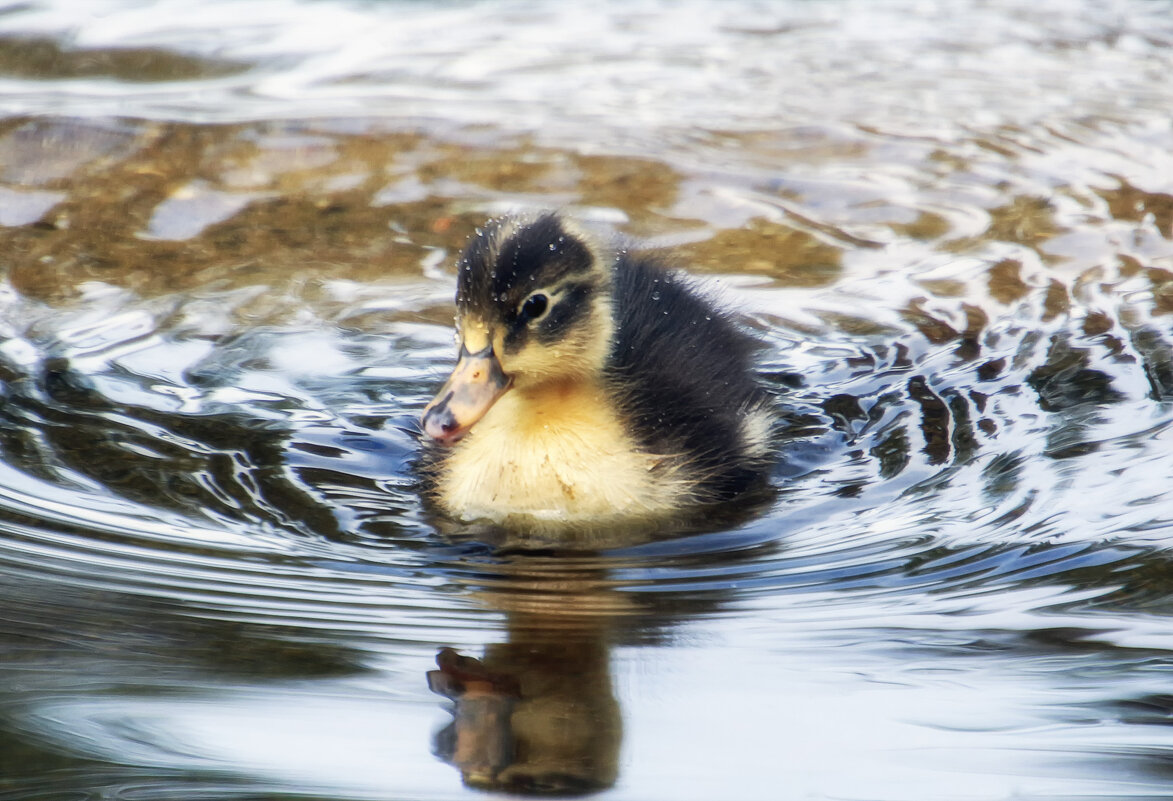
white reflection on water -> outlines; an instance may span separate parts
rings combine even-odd
[[[69,732],[69,745],[97,758],[182,771],[206,769],[228,770],[309,793],[335,794],[347,798],[442,798],[455,796],[438,789],[452,784],[453,772],[430,754],[430,733],[444,718],[429,697],[412,704],[344,683],[316,682],[308,692],[264,686],[220,690],[206,698],[176,700],[101,701],[45,706],[25,721],[30,728]]]
[[[1093,726],[1061,726],[1054,710],[1067,708],[1077,715],[1104,698],[1098,686],[1053,675],[1045,659],[1001,662],[982,658],[910,662],[896,669],[882,653],[792,632],[774,650],[764,649],[724,620],[719,627],[695,626],[692,638],[714,638],[710,645],[673,647],[670,663],[637,651],[619,651],[615,679],[621,697],[639,710],[625,722],[621,781],[607,799],[679,799],[813,797],[864,799],[1059,797],[1134,794],[1149,798],[1164,792],[1164,781],[1126,770],[1109,778],[1112,759],[1173,748],[1173,731],[1104,720]],[[370,679],[192,689],[182,698],[50,701],[24,715],[21,726],[96,758],[181,771],[225,770],[306,792],[349,798],[462,798],[451,770],[432,758],[427,746],[443,718],[418,679],[427,665],[427,654],[413,653],[383,665],[377,682]],[[1159,692],[1163,684],[1159,676],[1119,674],[1116,692]]]
[[[665,131],[734,130],[835,122],[920,139],[951,139],[960,131],[1046,124],[1051,119],[1132,117],[1147,106],[1158,137],[1167,94],[1161,50],[1173,36],[1166,3],[1078,4],[1051,2],[1024,7],[1014,2],[915,4],[856,1],[795,3],[656,2],[567,4],[525,1],[444,3],[215,0],[195,5],[178,1],[91,0],[82,12],[73,0],[22,2],[0,20],[0,32],[63,38],[76,48],[152,47],[254,65],[247,74],[172,85],[123,87],[103,80],[0,82],[4,110],[11,114],[57,110],[67,103],[75,113],[229,119],[344,114],[480,124],[570,136],[579,143],[597,138],[663,136]],[[1121,153],[1134,153],[1135,139]],[[1063,160],[1061,149],[1047,158]]]

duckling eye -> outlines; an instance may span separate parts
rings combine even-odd
[[[538,319],[546,312],[548,305],[548,298],[543,294],[537,293],[526,299],[519,310],[519,317],[524,321],[532,321]]]

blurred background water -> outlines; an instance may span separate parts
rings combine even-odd
[[[1173,778],[1173,448],[1173,7],[1166,1],[828,0],[551,3],[301,0],[29,0],[0,7],[0,799],[464,799],[495,791],[632,799],[1037,799],[1170,797]],[[785,418],[772,507],[740,525],[708,521],[587,552],[525,552],[424,513],[412,471],[417,415],[451,363],[452,259],[477,224],[501,211],[549,208],[674,259],[706,279],[767,343],[760,372]]]

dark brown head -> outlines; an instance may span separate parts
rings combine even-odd
[[[453,373],[423,414],[424,432],[441,443],[450,444],[465,434],[505,392],[513,388],[522,391],[552,381],[592,381],[603,369],[610,349],[613,329],[611,305],[611,261],[585,236],[553,214],[530,219],[506,218],[495,220],[479,231],[459,260],[456,298],[459,358]]]

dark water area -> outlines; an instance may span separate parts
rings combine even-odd
[[[804,2],[677,3],[385,2],[34,0],[0,5],[0,799],[449,799],[590,794],[609,799],[1123,799],[1173,796],[1173,106],[1173,8],[1168,3]],[[419,413],[452,365],[453,259],[477,226],[498,213],[551,208],[691,270],[764,341],[759,373],[783,418],[765,506],[560,548],[437,517],[422,505],[414,471]]]

